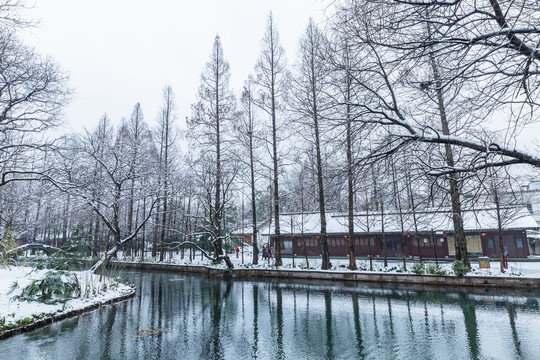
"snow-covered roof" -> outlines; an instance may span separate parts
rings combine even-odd
[[[384,214],[384,231],[388,233],[402,233],[401,225],[403,220],[403,232],[415,232],[416,228],[419,232],[427,232],[432,230],[440,232],[453,232],[453,225],[452,212],[443,210],[431,210],[417,211],[415,216],[411,213],[400,214],[395,212]],[[280,214],[280,226],[281,234],[320,234],[320,216],[318,212],[311,213],[290,213]],[[497,230],[497,214],[495,209],[477,209],[463,212],[464,231],[486,231]],[[524,206],[519,208],[507,209],[503,210],[503,229],[508,230],[514,229],[518,230],[539,229],[538,224]],[[354,215],[354,233],[382,233],[381,213],[372,213],[361,212]],[[327,213],[327,233],[348,234],[348,214],[336,213]],[[264,235],[274,235],[274,225],[272,221],[269,228],[268,222],[259,228],[259,234]],[[416,216],[416,227],[414,220]]]
[[[252,235],[253,231],[253,224],[251,223],[249,224],[244,225],[244,227],[240,227],[231,232],[233,233],[232,234],[236,236],[241,236]],[[257,225],[257,229],[259,229],[265,226],[268,226],[267,221],[268,223],[268,219],[265,219]]]

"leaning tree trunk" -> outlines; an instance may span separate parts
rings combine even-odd
[[[456,174],[452,173],[449,177],[450,192],[451,198],[453,217],[455,244],[455,256],[457,260],[462,260],[466,267],[470,265],[467,252],[467,246],[463,223],[460,195],[459,192],[459,182]],[[446,111],[442,89],[442,83],[436,62],[432,53],[430,53],[430,59],[436,88],[437,100],[443,135],[451,135],[450,133]],[[455,164],[451,145],[445,144],[446,165],[451,169],[454,168]],[[428,25],[428,31],[431,32],[431,31]]]

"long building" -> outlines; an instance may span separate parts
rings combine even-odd
[[[355,232],[354,241],[356,256],[383,256],[384,238],[386,242],[387,256],[392,257],[401,256],[403,243],[405,256],[440,257],[455,257],[455,246],[452,216],[450,211],[428,210],[411,213],[357,213],[354,217]],[[282,255],[302,255],[319,256],[322,252],[320,237],[320,217],[318,212],[311,213],[288,213],[280,214],[280,236]],[[472,211],[463,211],[464,228],[467,240],[468,255],[472,257],[479,256],[498,257],[499,249],[497,212],[493,209],[479,209]],[[527,230],[538,230],[539,226],[526,208],[505,208],[501,217],[504,246],[511,258],[527,258],[530,254],[527,237]],[[348,256],[348,218],[346,214],[328,213],[327,218],[327,231],[330,256]],[[259,228],[260,244],[270,244],[275,246],[274,228],[272,224],[265,223]]]

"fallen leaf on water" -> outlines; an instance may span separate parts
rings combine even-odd
[[[141,337],[145,336],[158,335],[167,332],[167,329],[157,328],[138,328],[137,331],[137,335],[134,336],[137,337]]]

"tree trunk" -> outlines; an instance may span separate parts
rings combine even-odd
[[[384,263],[384,267],[386,267],[388,266],[387,257],[387,244],[384,223],[384,207],[381,201],[381,227],[382,237],[383,249]]]
[[[142,227],[142,231],[141,248],[141,261],[144,261],[145,257],[145,253],[146,229],[146,223],[144,223]],[[143,200],[143,213],[142,218],[145,219],[146,217],[146,196]]]
[[[70,204],[70,196],[68,193],[67,198],[63,212],[62,236],[62,246],[64,245],[67,240],[68,236],[69,218],[68,211]]]
[[[316,94],[314,84],[312,84],[312,96],[314,97],[313,110],[313,116],[315,137],[316,157],[318,192],[318,198],[320,218],[321,228],[322,259],[321,270],[331,269],[332,266],[330,260],[328,246],[328,237],[326,227],[327,226],[325,208],[324,188],[322,162],[319,134],[319,120],[317,106],[315,99]]]
[[[463,223],[460,195],[459,192],[459,183],[456,173],[449,174],[450,191],[453,216],[456,260],[462,260],[466,266],[470,266],[467,251],[467,246]],[[442,89],[442,83],[434,56],[430,52],[430,60],[433,72],[435,82],[440,119],[441,119],[442,131],[443,135],[450,135],[450,133]],[[447,165],[451,170],[455,165],[452,149],[450,144],[445,144],[446,161]],[[428,25],[428,31],[431,32],[431,31]]]
[[[352,126],[350,116],[350,105],[347,105],[347,118],[346,141],[347,151],[346,149],[347,163],[348,198],[348,236],[349,242],[348,246],[349,258],[349,264],[348,268],[351,270],[357,270],[357,266],[355,261],[354,244],[354,199],[353,176],[352,143]],[[347,95],[349,99],[350,86],[348,80]]]
[[[505,274],[505,258],[504,253],[505,251],[504,246],[502,226],[501,208],[498,194],[498,190],[496,189],[496,185],[492,182],[492,187],[494,194],[494,200],[496,207],[497,216],[498,230],[499,249],[500,265],[500,272]]]
[[[253,120],[251,110],[251,89],[249,89],[249,102],[248,106],[249,125],[249,130],[248,134],[249,138],[250,165],[250,175],[251,197],[252,224],[252,232],[253,264],[258,264],[258,256],[257,229],[256,199],[255,178],[254,159],[253,136]]]
[[[404,223],[402,206],[401,205],[401,199],[398,186],[396,177],[395,175],[396,171],[393,157],[391,162],[392,172],[392,177],[394,193],[394,197],[397,202],[397,208],[399,213],[401,230],[400,240],[401,248],[401,253],[403,264],[403,268],[405,272],[407,270],[406,265],[405,242]]]
[[[214,241],[214,256],[217,257],[223,254],[222,233],[222,226],[221,219],[222,221],[221,186],[221,139],[220,128],[219,105],[219,93],[216,91],[215,105],[216,121],[216,183],[215,194],[214,217],[214,226],[216,233],[216,241]],[[218,85],[217,85],[219,77],[216,75],[216,89]],[[217,67],[216,72],[217,74]]]

